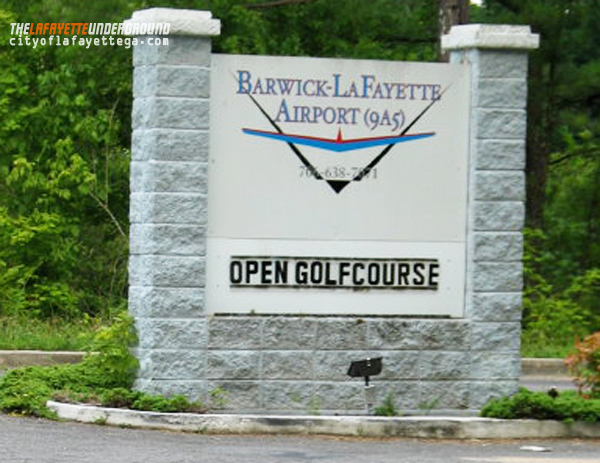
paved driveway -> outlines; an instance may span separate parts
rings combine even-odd
[[[0,415],[0,462],[5,463],[260,463],[424,463],[433,462],[454,463],[477,462],[521,463],[600,463],[600,441],[578,441],[574,440],[556,441],[431,441],[400,439],[372,439],[305,437],[249,436],[213,436],[127,429],[11,417]],[[543,453],[521,448],[525,446],[532,446],[549,451]]]

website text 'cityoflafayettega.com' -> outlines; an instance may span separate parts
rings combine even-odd
[[[83,22],[79,23],[11,23],[11,36],[8,43],[13,46],[28,46],[34,48],[41,46],[81,46],[89,49],[92,46],[123,46],[127,48],[146,43],[152,46],[164,46],[169,44],[168,36],[170,29],[170,23],[139,23],[135,22],[115,23],[96,23]]]

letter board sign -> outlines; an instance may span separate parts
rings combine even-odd
[[[209,313],[320,314],[463,316],[464,301],[469,99],[468,72],[464,66],[442,63],[415,63],[309,58],[213,55],[211,78],[211,126],[210,143],[206,296]]]

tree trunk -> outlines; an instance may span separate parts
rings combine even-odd
[[[551,53],[543,58],[536,54],[532,54],[529,67],[529,73],[527,132],[526,167],[527,184],[526,213],[526,226],[530,228],[544,229],[544,213],[546,202],[546,191],[550,157],[558,126],[557,113],[557,57]]]
[[[448,33],[453,25],[465,24],[469,23],[469,10],[470,0],[440,0],[440,5],[439,12],[440,16],[439,29],[440,42],[441,40],[441,36]],[[440,50],[440,61],[448,61],[448,55]]]

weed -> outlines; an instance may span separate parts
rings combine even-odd
[[[214,408],[220,409],[224,408],[227,402],[228,396],[228,392],[220,386],[219,386],[214,389],[210,391],[210,395],[211,405]]]
[[[316,397],[314,396],[309,399],[307,407],[307,412],[311,415],[317,416],[321,414],[322,401],[320,397]]]
[[[437,408],[437,407],[441,401],[442,397],[440,396],[428,401],[426,401],[420,402],[418,405],[418,409],[424,412],[426,414],[424,415],[429,415],[433,409]]]
[[[95,419],[93,423],[97,425],[104,426],[107,424],[108,420],[109,419],[105,416]]]
[[[398,416],[399,412],[396,405],[395,396],[392,391],[388,392],[383,400],[381,405],[374,408],[373,413],[377,416],[385,416],[389,417]]]
[[[289,397],[291,401],[298,404],[302,403],[302,397],[299,393],[295,392],[293,393],[291,393]]]

